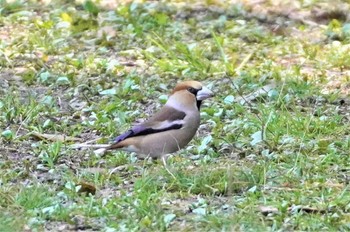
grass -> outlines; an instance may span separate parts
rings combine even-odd
[[[0,209],[0,231],[90,230],[109,231],[190,231],[194,230],[217,231],[347,231],[350,227],[349,155],[350,139],[348,132],[349,124],[349,32],[349,2],[293,1],[292,5],[245,2],[237,3],[216,1],[196,2],[175,1],[131,3],[125,2],[91,1],[79,2],[53,1],[49,4],[39,1],[25,1],[17,0],[0,2]],[[107,143],[112,138],[130,127],[136,120],[147,117],[165,102],[169,91],[178,80],[199,79],[217,93],[213,99],[204,103],[200,130],[188,147],[168,160],[176,179],[172,178],[158,161],[136,159],[135,155],[122,152],[112,152],[103,157],[95,155],[92,150],[73,150],[69,145],[76,142],[94,140],[98,143]],[[261,89],[271,85],[267,94]]]

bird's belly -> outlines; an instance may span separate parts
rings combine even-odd
[[[159,157],[163,155],[173,153],[181,149],[189,143],[193,137],[196,131],[197,130],[191,130],[184,134],[185,133],[179,133],[180,131],[180,130],[175,132],[169,133],[171,132],[163,132],[156,135],[148,135],[144,140],[142,143],[141,148],[141,153],[145,155],[148,155],[152,157]],[[149,143],[149,141],[153,141],[153,143]]]

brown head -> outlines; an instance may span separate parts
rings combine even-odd
[[[168,104],[172,105],[173,104],[178,104],[182,107],[191,106],[195,104],[199,110],[202,101],[208,98],[213,97],[213,93],[206,87],[201,83],[197,81],[185,81],[177,84],[171,94],[167,103]]]

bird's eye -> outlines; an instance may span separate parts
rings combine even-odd
[[[197,94],[198,90],[192,87],[189,87],[187,90],[191,93],[195,95]]]

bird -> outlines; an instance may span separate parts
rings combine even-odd
[[[105,148],[106,151],[111,150],[120,149],[125,151],[137,153],[139,157],[161,158],[166,169],[173,177],[174,175],[168,170],[166,161],[169,156],[183,148],[190,142],[195,135],[200,125],[200,108],[203,100],[210,98],[214,96],[213,92],[198,81],[191,80],[178,83],[170,94],[166,103],[161,109],[147,120],[134,126],[130,129],[115,138],[112,144]]]
[[[170,174],[176,179],[172,173],[168,168],[166,160],[171,154],[176,152],[185,147],[192,139],[195,135],[200,125],[200,108],[203,101],[214,96],[212,91],[200,82],[192,80],[179,82],[170,94],[166,103],[162,108],[147,120],[132,127],[128,130],[115,138],[111,145],[101,144],[93,145],[88,142],[81,144],[73,144],[71,147],[75,149],[84,148],[101,148],[94,154],[103,154],[108,151],[119,149],[125,151],[137,153],[139,158],[146,158],[148,157],[161,159],[166,170]]]

